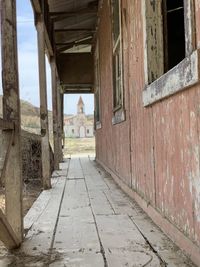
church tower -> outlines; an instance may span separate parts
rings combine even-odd
[[[85,107],[82,97],[80,96],[77,106],[77,114],[85,114]]]

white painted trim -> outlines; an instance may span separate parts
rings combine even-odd
[[[199,82],[199,79],[200,81],[198,66],[199,68],[199,58],[200,50],[195,50],[191,55],[187,57],[176,66],[152,83],[146,87],[146,88],[143,92],[143,102],[144,106],[147,106],[177,93],[184,90],[185,89],[192,86]]]

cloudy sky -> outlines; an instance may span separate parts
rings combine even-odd
[[[34,23],[32,9],[31,5],[29,0],[17,0],[17,11],[18,33],[18,49],[19,67],[20,89],[20,98],[28,101],[34,105],[39,107],[38,70],[37,44],[37,38]],[[79,99],[79,95],[66,95],[65,98],[65,113],[70,114],[76,113],[76,105]],[[48,60],[46,60],[47,73],[48,107],[50,109],[52,108],[51,91],[51,83],[50,70]],[[82,95],[83,99],[85,103],[86,114],[93,114],[93,95]],[[2,94],[2,85],[0,82],[0,94]],[[1,70],[1,63],[0,68]]]

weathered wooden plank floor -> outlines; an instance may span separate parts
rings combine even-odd
[[[61,171],[58,171],[53,174],[53,189],[42,193],[25,218],[25,226],[27,233],[25,240],[21,248],[17,252],[9,253],[5,250],[0,250],[0,266],[25,266],[29,267],[45,266],[56,267],[60,266],[75,267],[114,267],[129,266],[134,267],[147,266],[151,267],[164,266],[178,266],[183,267],[194,266],[183,254],[151,221],[134,202],[121,191],[110,177],[89,158],[74,158],[61,164]]]

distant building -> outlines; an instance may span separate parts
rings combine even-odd
[[[65,137],[78,138],[89,138],[94,136],[94,130],[93,126],[94,122],[93,116],[89,115],[87,116],[85,113],[85,106],[81,96],[80,96],[77,106],[77,115],[66,118],[65,121],[64,129],[65,133]]]

